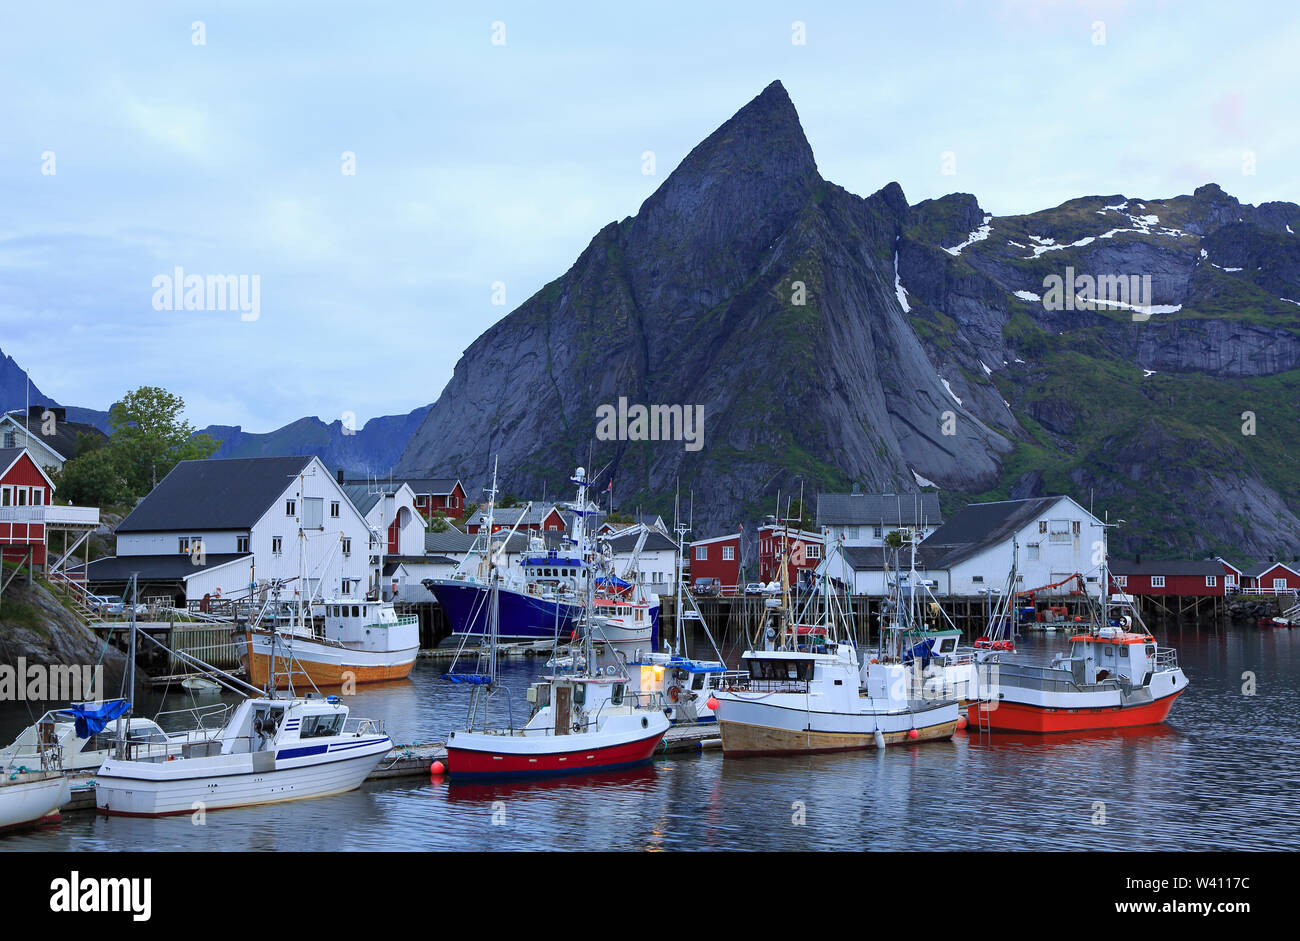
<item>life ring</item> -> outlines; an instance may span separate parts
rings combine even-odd
[[[673,684],[667,691],[669,700],[673,703],[677,703],[680,699],[681,691],[679,687]]]

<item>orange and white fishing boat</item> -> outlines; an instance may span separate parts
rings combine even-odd
[[[305,678],[317,687],[338,687],[350,682],[359,684],[404,679],[410,674],[419,650],[419,628],[416,616],[398,616],[391,602],[342,600],[324,603],[323,629],[317,629],[311,623],[280,625],[274,630],[259,628],[246,630],[245,662],[251,684],[264,688],[270,675],[276,674],[276,689],[288,689],[292,682],[302,683]]]
[[[1128,595],[1115,599],[1107,594],[1101,606],[1101,617],[1069,640],[1069,650],[1056,654],[1048,664],[1034,664],[1013,653],[985,651],[977,700],[969,705],[968,717],[970,728],[997,732],[1050,733],[1134,727],[1165,722],[1177,697],[1189,686],[1173,649],[1161,646],[1144,626]],[[1109,580],[1103,570],[1103,585]]]

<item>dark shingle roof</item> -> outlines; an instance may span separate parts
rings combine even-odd
[[[1284,566],[1293,571],[1300,571],[1300,567],[1295,564],[1275,561],[1259,563],[1244,570],[1243,575],[1250,578],[1257,578],[1269,570],[1279,565]]]
[[[117,527],[117,532],[248,529],[260,519],[314,456],[264,457],[180,462]]]
[[[0,474],[4,471],[24,452],[25,448],[0,448]]]
[[[922,545],[932,567],[945,568],[963,560],[986,548],[1004,541],[1033,520],[1045,513],[1063,497],[1049,496],[1020,500],[973,504],[967,506],[925,539]]]
[[[1121,559],[1112,559],[1109,563],[1110,574],[1143,576],[1150,575],[1181,576],[1221,576],[1225,573],[1219,561],[1209,560],[1190,561],[1186,560],[1145,560],[1140,562]]]
[[[442,496],[451,494],[455,487],[460,482],[459,478],[435,478],[401,477],[381,477],[379,482],[386,483],[390,482],[395,490],[403,483],[408,484],[417,495],[425,494]],[[368,479],[360,478],[345,479],[345,485],[360,484],[366,484]]]
[[[235,553],[206,555],[203,565],[197,564],[189,554],[176,553],[167,555],[117,556],[90,561],[89,566],[89,581],[114,582],[128,580],[132,573],[139,573],[140,581],[178,581],[200,572],[241,559],[252,561],[252,555]]]
[[[857,571],[876,570],[884,570],[892,564],[892,560],[886,556],[886,547],[874,546],[869,547],[857,546],[844,546],[842,552],[850,567]],[[923,543],[917,549],[917,569],[928,569],[937,567],[936,562],[946,554],[943,550],[928,550]],[[905,568],[910,565],[910,550],[901,554],[901,565]],[[835,570],[839,567],[832,563],[828,572],[833,578],[841,575]]]
[[[674,551],[678,548],[671,539],[656,530],[649,530],[642,551],[648,551],[667,550]],[[632,551],[641,535],[640,529],[634,532],[612,535],[605,541],[617,552]]]
[[[428,531],[425,535],[425,547],[426,553],[461,553],[468,552],[474,544],[477,538],[475,535],[467,534],[455,529],[449,529],[442,532]]]
[[[56,452],[68,461],[77,456],[79,449],[79,434],[87,434],[106,441],[108,436],[92,425],[64,420],[56,421],[54,434],[43,434],[43,425],[39,416],[29,419],[26,413],[18,411],[9,413],[16,423],[26,428],[31,435]]]
[[[938,525],[943,521],[937,493],[904,493],[900,494],[820,494],[817,503],[817,522],[818,526],[859,525],[908,526],[925,524]]]
[[[375,487],[365,483],[348,482],[342,485],[342,489],[352,503],[363,517],[368,514],[378,501],[380,494]]]

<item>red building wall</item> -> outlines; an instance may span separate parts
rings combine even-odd
[[[709,541],[691,543],[689,560],[691,585],[695,585],[702,578],[715,578],[720,581],[723,593],[732,595],[739,587],[740,573],[740,538],[738,534]],[[706,558],[699,558],[699,550],[705,550]],[[723,558],[728,548],[730,551],[731,559]]]
[[[10,488],[8,507],[0,503],[0,517],[4,516],[3,511],[12,508],[25,508],[31,506],[47,506],[51,503],[53,491],[40,470],[28,454],[24,452],[0,481],[0,494],[6,486]],[[42,523],[16,522],[5,520],[0,522],[0,553],[8,561],[19,561],[25,559],[28,545],[33,548],[33,563],[44,566],[46,552],[44,527]],[[33,489],[39,492],[39,502],[34,498]],[[20,498],[16,488],[20,488],[22,493]]]
[[[1162,595],[1212,597],[1223,597],[1225,593],[1225,579],[1221,573],[1215,576],[1216,584],[1210,587],[1205,584],[1206,575],[1165,575],[1163,588],[1152,586],[1152,576],[1117,573],[1112,576],[1112,590],[1133,595]],[[1116,580],[1120,577],[1126,577],[1126,584],[1121,584]]]
[[[787,577],[793,585],[797,580],[799,571],[814,569],[820,564],[824,550],[821,538],[808,533],[790,531],[787,536],[790,558],[787,567]],[[759,568],[759,579],[764,582],[772,582],[780,578],[777,556],[781,550],[783,535],[783,527],[765,526],[758,530],[759,544],[758,554]]]

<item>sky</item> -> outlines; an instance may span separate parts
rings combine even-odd
[[[481,333],[570,266],[600,228],[636,210],[693,147],[776,78],[786,85],[824,177],[862,196],[898,180],[910,202],[966,191],[995,215],[1035,211],[1083,195],[1174,196],[1213,180],[1244,202],[1299,201],[1300,4],[1101,0],[938,0],[922,3],[781,2],[610,4],[451,4],[432,2],[195,2],[47,3],[0,6],[0,348],[27,369],[41,390],[61,403],[105,409],[131,387],[157,384],[183,396],[193,425],[234,424],[262,433],[306,415],[356,421],[405,412],[436,400],[463,350]],[[259,294],[256,311],[204,298],[198,309],[167,309],[157,277],[233,275]]]

